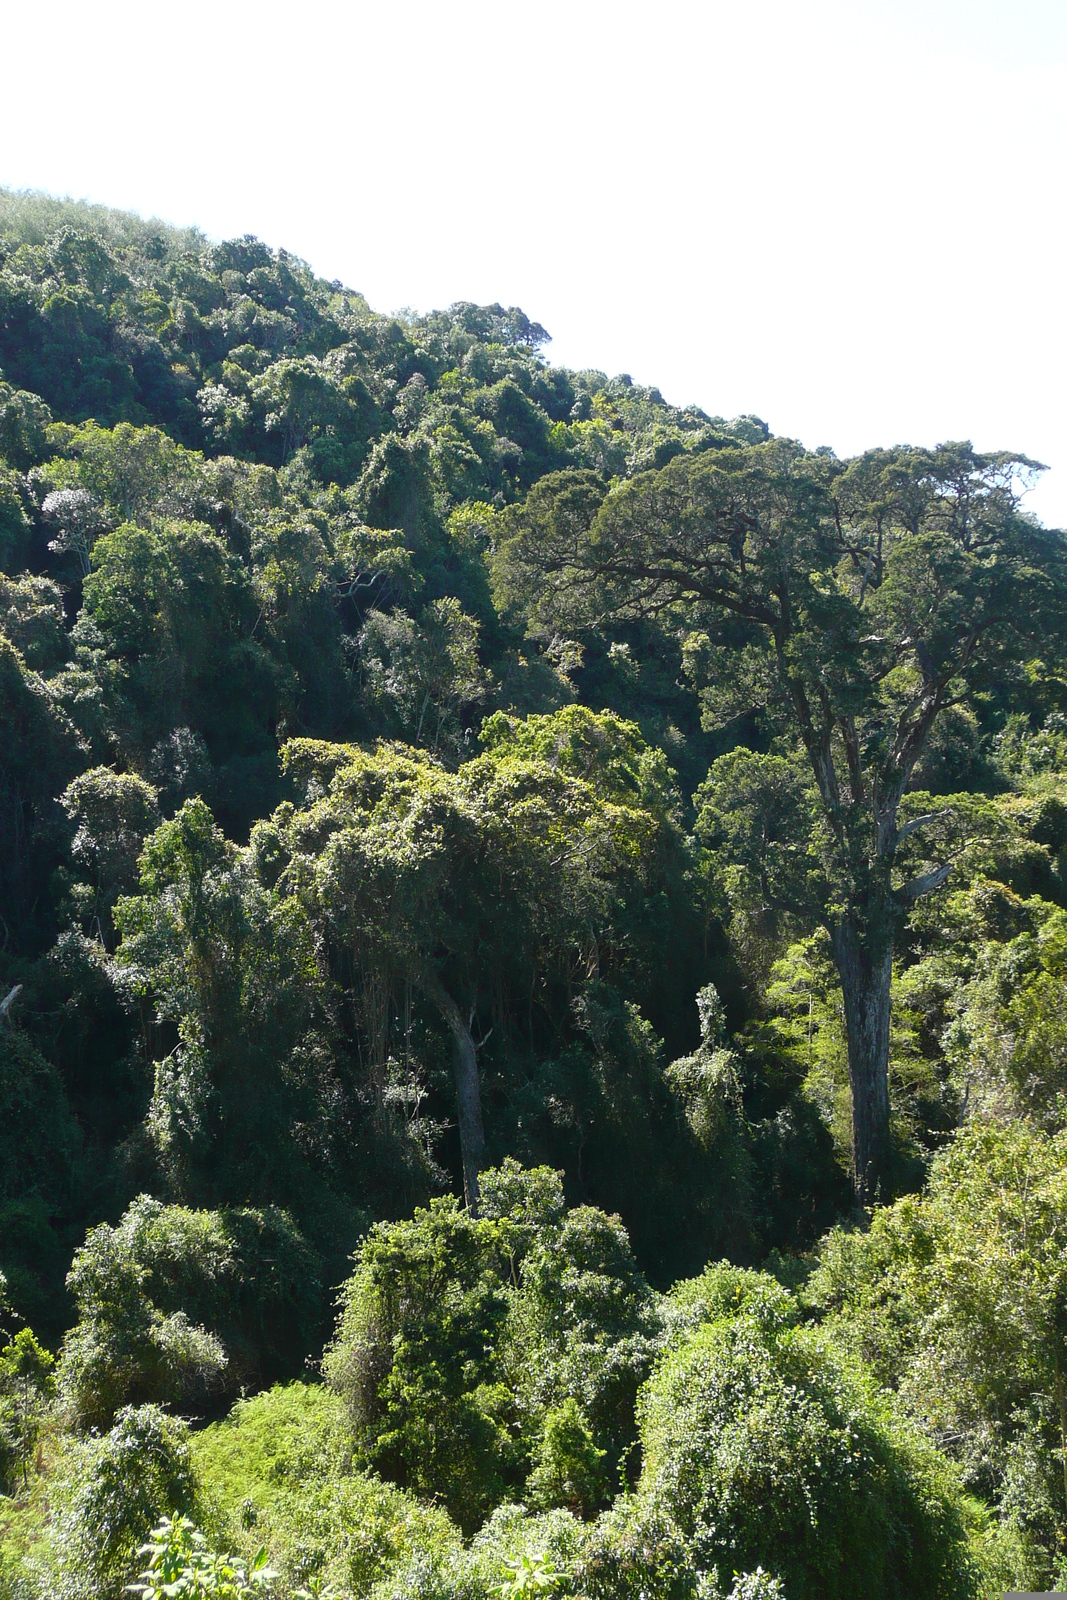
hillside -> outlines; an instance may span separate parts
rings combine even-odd
[[[469,305],[395,318],[253,238],[220,242],[96,206],[0,191],[0,1250],[11,1340],[0,1356],[12,1594],[121,1594],[153,1518],[187,1510],[217,1544],[252,1551],[258,1518],[284,1595],[320,1580],[351,1596],[519,1594],[526,1557],[542,1590],[591,1596],[962,1595],[1067,1576],[1067,1434],[1062,1197],[1067,1176],[1067,546],[1024,510],[1038,463],[957,443],[873,449],[850,461],[774,436],[758,417],[714,418],[619,376],[552,365],[549,334],[518,307]],[[89,1502],[133,1458],[147,1463],[143,1504]],[[25,1554],[45,1515],[53,1520],[36,1577]]]

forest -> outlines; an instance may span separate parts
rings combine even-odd
[[[548,332],[517,307],[468,304],[392,316],[253,237],[222,242],[94,205],[0,192],[0,1600],[269,1596],[288,1600],[958,1600],[1067,1587],[1067,542],[1025,509],[1040,463],[960,442],[872,449],[850,460],[774,435],[758,416],[712,417],[621,376],[551,365]]]

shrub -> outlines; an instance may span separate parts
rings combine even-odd
[[[202,1405],[220,1388],[227,1357],[220,1341],[179,1312],[166,1316],[147,1298],[145,1276],[121,1231],[104,1224],[91,1230],[82,1249],[77,1252],[68,1281],[78,1303],[79,1321],[64,1340],[58,1372],[59,1388],[74,1423],[83,1426],[107,1426],[120,1407],[134,1403]]]
[[[187,1517],[165,1518],[152,1532],[149,1542],[138,1553],[149,1558],[147,1568],[140,1574],[141,1582],[127,1586],[129,1592],[140,1595],[142,1600],[172,1600],[176,1595],[189,1596],[191,1600],[242,1600],[266,1589],[277,1575],[267,1563],[265,1552],[260,1551],[250,1564],[238,1556],[211,1550],[204,1537]]]
[[[607,1500],[608,1475],[604,1467],[605,1452],[597,1447],[588,1424],[575,1400],[569,1396],[561,1406],[546,1413],[541,1438],[535,1451],[535,1466],[527,1482],[527,1499],[538,1509],[564,1507],[582,1516],[593,1515]]]
[[[661,1496],[647,1492],[640,1496],[624,1495],[592,1525],[575,1572],[575,1591],[591,1600],[698,1600],[698,1576],[688,1543]]]
[[[324,1384],[293,1381],[237,1402],[225,1418],[193,1433],[190,1443],[194,1463],[207,1492],[223,1513],[236,1519],[266,1512],[278,1497],[284,1498],[303,1480],[342,1476],[351,1470],[352,1440],[342,1400]]]
[[[155,1406],[122,1409],[109,1433],[75,1444],[67,1459],[64,1476],[56,1488],[53,1546],[57,1600],[119,1600],[139,1569],[138,1553],[149,1534],[166,1514],[198,1515],[198,1495],[185,1425],[166,1416]]]
[[[588,1424],[596,1450],[606,1453],[609,1474],[635,1441],[634,1408],[638,1387],[649,1371],[659,1336],[655,1301],[634,1260],[627,1235],[619,1219],[587,1206],[568,1211],[561,1227],[543,1230],[524,1264],[509,1316],[504,1361],[524,1413],[541,1435],[546,1414],[573,1400]]]
[[[104,1426],[122,1404],[150,1402],[201,1409],[241,1386],[291,1373],[311,1345],[319,1317],[319,1261],[286,1214],[273,1208],[258,1210],[191,1211],[142,1196],[132,1204],[116,1229],[104,1224],[92,1229],[75,1257],[68,1281],[78,1305],[79,1321],[65,1340],[59,1374],[61,1389],[79,1424]]]
[[[504,1223],[472,1218],[449,1196],[418,1210],[410,1221],[375,1226],[356,1255],[356,1271],[344,1289],[337,1335],[324,1361],[325,1372],[346,1403],[360,1457],[402,1486],[424,1495],[437,1495],[467,1530],[475,1528],[502,1494],[511,1442],[499,1416],[509,1397],[499,1384],[494,1350],[506,1315]]]
[[[453,1198],[437,1200],[409,1221],[375,1226],[356,1255],[356,1271],[343,1291],[337,1334],[323,1364],[329,1381],[346,1403],[359,1460],[420,1495],[437,1495],[468,1533],[509,1493],[518,1493],[533,1464],[530,1490],[536,1505],[566,1504],[589,1514],[603,1501],[621,1457],[635,1442],[634,1399],[659,1343],[656,1301],[639,1271],[620,1221],[588,1206],[565,1212],[559,1175],[544,1167],[526,1171],[510,1161],[482,1175],[484,1215],[472,1218]]]
[[[700,1275],[679,1281],[670,1290],[661,1303],[661,1313],[669,1336],[680,1337],[700,1326],[742,1313],[769,1329],[789,1327],[799,1320],[800,1306],[780,1283],[768,1273],[737,1267],[726,1261],[708,1265]]]
[[[289,1582],[307,1587],[318,1583],[360,1596],[420,1551],[442,1558],[460,1545],[459,1531],[440,1508],[423,1505],[404,1492],[369,1475],[351,1471],[352,1443],[343,1401],[323,1384],[291,1383],[238,1403],[225,1420],[195,1434],[191,1449],[206,1494],[228,1525],[227,1536],[253,1548],[264,1543]]]
[[[538,1596],[545,1600],[566,1590],[584,1539],[583,1525],[563,1510],[530,1517],[521,1505],[504,1504],[497,1508],[466,1549],[417,1553],[376,1586],[370,1600],[508,1600]]]
[[[975,1593],[976,1576],[969,1562],[961,1496],[946,1462],[894,1417],[885,1398],[809,1331],[777,1327],[745,1315],[702,1327],[665,1361],[643,1391],[639,1412],[645,1460],[641,1491],[667,1506],[688,1542],[697,1568],[724,1581],[736,1570],[764,1566],[783,1580],[790,1600],[844,1600],[851,1596],[958,1598]]]
[[[40,1345],[31,1329],[23,1327],[0,1352],[0,1457],[4,1462],[9,1485],[20,1478],[24,1488],[28,1483],[30,1463],[34,1456],[55,1387],[53,1356]]]

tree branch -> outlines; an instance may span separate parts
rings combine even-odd
[[[898,895],[904,904],[912,904],[919,899],[933,892],[944,884],[951,872],[952,862],[947,862],[928,872],[913,879],[901,888]]]

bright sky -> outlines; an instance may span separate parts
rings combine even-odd
[[[97,200],[225,236],[253,232],[363,292],[378,310],[427,309],[461,298],[520,305],[553,333],[552,359],[657,383],[668,399],[727,415],[754,410],[777,431],[847,454],[871,445],[971,437],[979,447],[1020,449],[1053,467],[1029,503],[1047,522],[1067,525],[1066,258],[1067,0],[624,0],[304,0],[301,5],[194,0],[167,6],[117,0],[37,5],[1,0],[5,102],[0,182]]]

